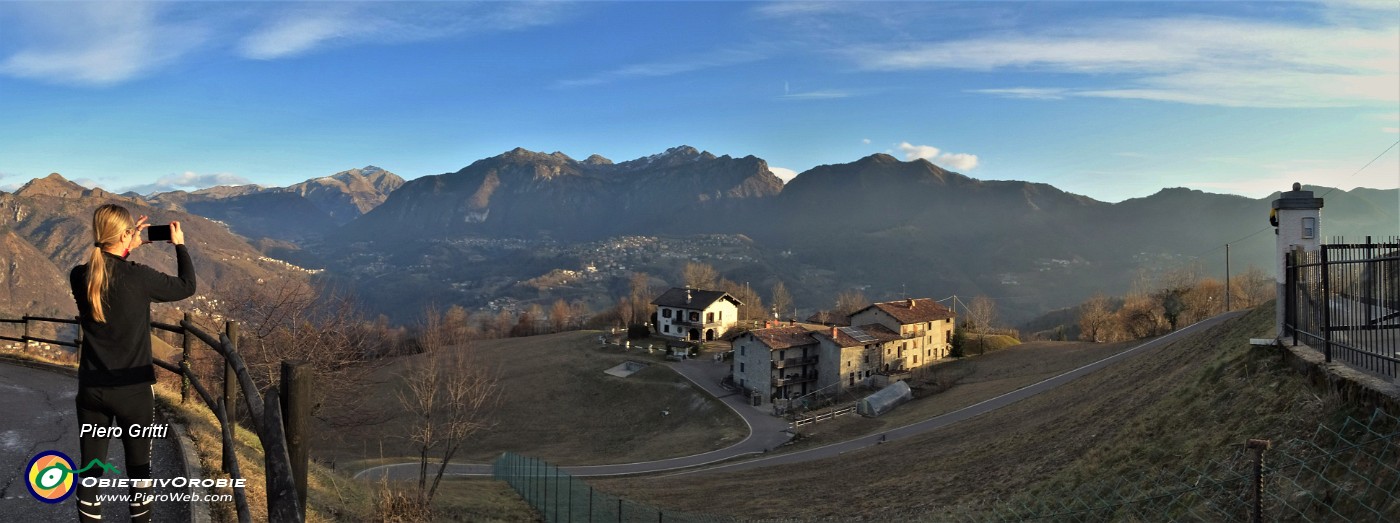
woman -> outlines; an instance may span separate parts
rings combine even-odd
[[[93,217],[94,242],[88,262],[71,270],[70,284],[78,309],[82,335],[76,403],[79,424],[93,428],[120,427],[126,457],[123,478],[150,480],[151,439],[127,434],[132,425],[148,427],[154,423],[152,386],[155,381],[150,334],[150,303],[186,299],[196,291],[196,279],[179,222],[171,222],[171,239],[178,262],[178,276],[173,277],[143,265],[125,260],[129,253],[142,245],[141,231],[148,227],[146,215],[134,222],[128,209],[110,203],[95,210]],[[136,481],[130,489],[130,513],[133,522],[149,522],[151,514],[150,481]],[[81,468],[95,460],[107,460],[108,438],[90,435],[95,430],[86,430],[80,439]],[[97,498],[99,487],[84,488],[80,480],[77,492],[80,521],[101,521],[101,506]],[[81,477],[101,477],[102,467],[90,467]]]

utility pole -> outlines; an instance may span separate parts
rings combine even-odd
[[[1231,310],[1231,306],[1230,257],[1230,246],[1227,242],[1225,245],[1225,306],[1224,312],[1228,312]]]

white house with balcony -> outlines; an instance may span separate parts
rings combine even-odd
[[[671,288],[652,302],[657,308],[654,317],[655,332],[661,336],[698,341],[712,341],[720,338],[739,320],[738,308],[742,303],[727,292],[685,288]]]

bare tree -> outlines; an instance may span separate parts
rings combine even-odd
[[[991,298],[984,296],[978,296],[969,304],[965,321],[971,331],[984,332],[991,328],[997,317],[995,302]]]
[[[871,303],[861,291],[856,289],[848,289],[838,294],[833,309],[830,311],[832,315],[844,321],[850,315],[867,306]]]
[[[226,281],[210,292],[221,301],[220,313],[209,313],[198,320],[209,330],[216,332],[223,330],[223,319],[233,319],[240,322],[239,352],[246,362],[253,377],[261,388],[278,382],[282,361],[301,361],[310,367],[316,385],[313,389],[314,416],[336,425],[365,420],[367,415],[358,388],[366,384],[369,375],[379,363],[378,356],[388,353],[396,344],[395,340],[377,337],[375,325],[365,319],[350,296],[313,285],[303,278],[285,277],[266,280],[260,284]],[[334,413],[318,406],[335,404]],[[334,403],[322,401],[328,397],[339,398]]]
[[[1275,282],[1261,268],[1251,264],[1244,273],[1232,277],[1230,282],[1232,295],[1233,307],[1251,308],[1261,304],[1266,301],[1273,298],[1276,293]]]
[[[720,277],[719,272],[712,266],[708,264],[696,262],[687,262],[682,269],[682,280],[686,287],[697,289],[716,289]]]
[[[621,314],[622,320],[628,324],[640,324],[650,321],[651,309],[651,302],[656,293],[651,283],[650,275],[638,272],[631,275],[629,282],[629,294],[627,299],[630,303],[629,313],[625,315]],[[619,313],[623,312],[620,308]]]
[[[772,286],[771,295],[772,307],[776,314],[780,317],[784,314],[789,312],[793,304],[793,300],[784,283],[780,279]]]
[[[562,332],[568,327],[572,311],[569,305],[561,297],[552,304],[549,316],[550,325],[552,332]]]
[[[1113,315],[1109,298],[1102,294],[1096,294],[1081,306],[1079,321],[1081,339],[1086,341],[1097,342],[1107,341]]]
[[[757,320],[769,317],[769,313],[763,306],[762,300],[758,293],[747,285],[724,279],[719,282],[719,288],[739,300],[741,304],[738,311],[740,319],[747,320]]]
[[[430,306],[424,313],[416,338],[422,353],[405,374],[405,386],[399,391],[398,399],[411,420],[408,426],[408,437],[415,446],[419,456],[418,501],[423,506],[430,505],[446,469],[469,435],[489,427],[489,410],[495,405],[500,393],[498,373],[484,365],[455,329],[445,323],[435,307]],[[429,484],[430,461],[431,457],[439,457],[436,470]]]

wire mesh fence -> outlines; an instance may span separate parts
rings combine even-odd
[[[984,504],[967,504],[930,519],[961,521],[1041,521],[1090,522],[1115,521],[1209,521],[1400,522],[1400,419],[1378,409],[1367,419],[1348,418],[1336,428],[1320,425],[1311,439],[1290,441],[1268,450],[1240,445],[1229,458],[1208,462],[1204,467],[1146,471],[1137,476],[1112,478],[1093,484],[1051,487]]]
[[[541,460],[506,452],[493,463],[493,477],[506,481],[547,522],[630,523],[634,522],[679,523],[729,523],[739,521],[732,517],[664,510],[653,506],[597,491],[590,485],[555,466]]]
[[[1273,521],[1331,522],[1400,522],[1400,418],[1377,408],[1368,418],[1347,418],[1339,424],[1319,425],[1310,438],[1292,440],[1273,446],[1259,439],[1234,447],[1227,456],[1198,467],[1162,468],[1085,484],[1047,484],[1006,499],[975,502],[912,515],[893,507],[883,515],[894,521],[1042,521],[1065,522],[1146,521],[1157,522],[1196,521],[1226,522]],[[727,516],[670,511],[597,491],[589,484],[542,460],[506,453],[494,463],[494,477],[505,481],[548,522],[736,522],[745,520]]]

